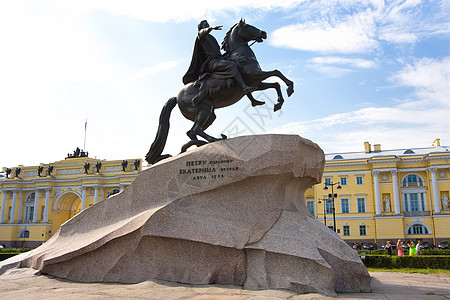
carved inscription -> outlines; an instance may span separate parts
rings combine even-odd
[[[232,165],[233,160],[229,159],[225,159],[221,160],[207,160],[187,161],[183,169],[179,169],[179,175],[187,175],[191,177],[194,181],[201,180],[224,178],[228,172],[237,171],[238,167]]]

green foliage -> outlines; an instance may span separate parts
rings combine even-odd
[[[422,255],[449,255],[450,257],[450,249],[421,249]],[[387,254],[386,250],[358,250],[358,254],[361,255],[362,252],[366,253],[366,255],[387,255]],[[393,250],[392,253],[393,256],[396,256],[398,252],[397,250]],[[404,251],[407,255],[408,251]]]
[[[450,255],[450,249],[421,249],[422,255]]]
[[[436,255],[432,256],[430,255],[408,256],[398,256],[376,255],[370,255],[366,254],[365,260],[362,260],[366,267],[383,268],[391,269],[394,268],[415,268],[424,269],[428,268],[435,269],[450,269],[450,257],[445,255]]]
[[[7,259],[13,256],[17,255],[17,253],[0,253],[0,261],[6,260]]]
[[[428,269],[411,268],[407,268],[389,269],[383,268],[367,267],[368,272],[394,272],[409,273],[430,274],[434,274],[445,275],[450,276],[450,270],[444,269],[434,269],[426,268]]]
[[[0,254],[18,254],[30,251],[32,249],[28,248],[22,248],[18,249],[12,248],[7,248],[3,249],[0,249]]]

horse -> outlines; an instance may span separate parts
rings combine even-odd
[[[146,155],[146,160],[149,164],[153,164],[172,155],[161,155],[166,143],[170,126],[169,121],[171,112],[177,103],[183,116],[195,123],[187,133],[190,141],[182,146],[181,152],[185,152],[190,147],[194,145],[199,146],[222,139],[226,139],[225,134],[220,138],[212,137],[204,132],[213,123],[216,118],[214,110],[235,104],[246,95],[251,101],[253,106],[265,104],[252,97],[252,92],[272,88],[277,91],[278,101],[274,106],[274,111],[280,110],[284,102],[279,82],[267,83],[262,81],[273,76],[280,78],[287,85],[287,95],[291,96],[294,91],[294,83],[283,75],[279,70],[263,71],[260,66],[253,51],[247,43],[251,41],[261,42],[268,37],[266,32],[246,23],[242,18],[237,24],[233,25],[226,34],[222,43],[222,47],[225,52],[224,58],[235,62],[247,85],[254,87],[250,92],[244,92],[241,87],[230,79],[221,79],[213,74],[202,74],[199,79],[184,86],[175,97],[170,98],[164,105],[160,114],[159,125],[155,139]],[[208,89],[208,96],[197,106],[192,105],[192,100],[198,93],[202,85]],[[197,139],[201,137],[207,141]]]

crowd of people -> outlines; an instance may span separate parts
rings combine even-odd
[[[419,241],[418,240],[416,244],[412,241],[407,241],[406,244],[408,246],[409,252],[408,254],[411,256],[417,255],[421,255],[421,245],[420,247],[421,242]],[[404,256],[405,254],[404,250],[406,250],[401,239],[399,239],[396,246],[397,246],[397,255],[400,256]],[[387,241],[386,244],[385,248],[387,252],[388,255],[392,255],[392,245],[390,241]]]

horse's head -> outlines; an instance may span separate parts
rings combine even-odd
[[[263,40],[267,38],[267,33],[253,26],[246,23],[245,20],[241,19],[237,25],[235,29],[236,31],[237,29],[237,34],[245,41],[250,41],[254,40],[258,42],[262,42]]]
[[[253,40],[258,42],[262,42],[263,40],[267,38],[267,33],[253,26],[246,23],[242,18],[238,23],[233,26],[227,33],[222,44],[222,48],[226,51],[230,51],[238,46]]]

